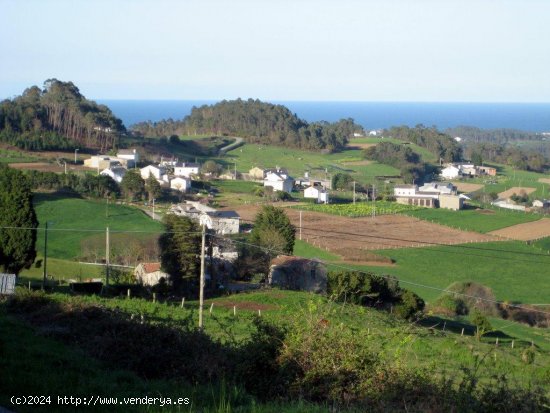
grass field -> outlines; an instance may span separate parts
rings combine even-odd
[[[391,138],[365,137],[360,138],[351,138],[349,145],[353,146],[355,144],[377,144],[383,142],[388,142],[393,143],[398,145],[402,145],[403,141],[397,139]],[[431,163],[436,163],[439,161],[436,156],[424,148],[412,143],[406,145],[414,152],[420,155],[423,161]]]
[[[278,323],[289,324],[305,322],[312,317],[326,319],[329,325],[352,331],[369,329],[369,339],[367,345],[389,363],[396,363],[400,366],[413,369],[418,367],[429,368],[435,375],[456,374],[463,368],[473,369],[479,355],[491,355],[482,361],[478,372],[480,380],[484,381],[496,374],[506,373],[511,381],[517,384],[538,383],[545,380],[550,360],[548,336],[546,332],[537,336],[530,328],[515,323],[494,321],[503,329],[500,339],[503,344],[497,349],[494,345],[495,338],[489,336],[479,342],[472,337],[473,329],[467,319],[447,320],[449,328],[445,332],[441,331],[443,319],[432,318],[425,320],[425,325],[441,324],[439,329],[434,330],[399,320],[387,313],[363,307],[333,303],[320,296],[306,293],[276,290],[269,290],[259,292],[245,293],[208,300],[206,306],[213,304],[213,311],[205,313],[205,330],[208,335],[224,343],[247,340],[252,332],[252,322],[257,313],[257,309],[261,309],[262,318]],[[197,301],[186,302],[185,308],[180,308],[179,303],[153,303],[149,300],[139,299],[109,299],[94,297],[69,297],[63,294],[50,296],[56,301],[63,302],[96,304],[130,314],[142,314],[147,322],[170,325],[184,324],[188,319],[197,320]],[[526,365],[521,360],[521,353],[532,340],[538,345],[537,357],[534,364]],[[173,383],[167,383],[166,393],[171,393]],[[515,349],[505,344],[515,339]],[[465,336],[460,335],[461,327],[465,327]],[[130,379],[131,386],[139,386]],[[96,369],[100,366],[95,363],[91,367]],[[235,306],[237,310],[237,315],[232,314]],[[89,377],[95,377],[92,371]]]
[[[238,171],[246,174],[253,166],[268,167],[273,167],[277,166],[288,169],[291,175],[295,177],[303,176],[305,171],[311,171],[311,176],[325,177],[325,170],[331,176],[337,173],[348,173],[355,177],[358,182],[367,183],[373,182],[375,176],[395,176],[400,174],[396,168],[374,162],[367,165],[346,165],[346,162],[361,160],[361,150],[353,149],[331,154],[324,154],[283,147],[250,144],[246,144],[229,152],[223,157],[217,160],[231,166],[235,163]]]
[[[403,212],[407,215],[430,221],[451,227],[471,231],[486,233],[498,229],[527,222],[535,221],[541,218],[540,215],[497,208],[483,209],[467,209],[456,211],[438,208],[436,209],[422,208],[415,210],[407,210]]]
[[[34,162],[40,158],[23,152],[0,148],[0,163],[13,163]]]
[[[550,265],[550,257],[539,249],[518,241],[500,242],[467,244],[459,246],[444,246],[377,251],[377,253],[394,259],[397,266],[389,268],[360,267],[364,270],[397,276],[403,282],[403,286],[411,289],[428,301],[432,301],[442,293],[437,290],[419,286],[413,284],[420,284],[439,289],[444,289],[454,282],[461,281],[474,281],[492,288],[498,300],[522,303],[549,303],[547,290],[548,280],[548,269]],[[405,281],[412,282],[408,285]]]

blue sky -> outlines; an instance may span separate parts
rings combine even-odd
[[[106,1],[0,0],[0,98],[12,97],[33,83],[40,85],[49,77],[73,81],[87,97],[114,99],[210,99],[248,97],[276,100],[550,102],[550,1],[540,0],[383,0],[377,1],[327,0],[232,0],[168,1],[112,0]]]

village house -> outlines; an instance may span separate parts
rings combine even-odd
[[[313,260],[292,256],[281,255],[272,260],[268,277],[268,282],[270,285],[277,286],[283,289],[302,291],[307,291],[315,293],[325,293],[327,289],[327,270],[324,264],[317,260]]]
[[[126,165],[128,168],[132,168],[136,166],[139,161],[139,154],[138,154],[136,149],[122,149],[117,152],[117,158],[126,160]]]
[[[277,169],[275,172],[271,171],[267,172],[267,173],[264,179],[264,187],[272,187],[274,191],[292,192],[294,184],[294,179],[291,178],[286,171]]]
[[[166,172],[166,168],[162,166],[149,165],[140,169],[141,177],[145,180],[149,178],[149,176],[153,176],[161,184],[169,182]]]
[[[189,178],[193,175],[198,175],[200,171],[200,164],[196,163],[178,163],[173,167],[174,171],[174,175],[176,176]]]
[[[96,155],[91,157],[88,159],[84,160],[84,166],[89,168],[93,168],[98,170],[108,169],[117,166],[126,166],[128,161],[121,158],[112,157],[107,155]]]
[[[455,179],[463,175],[460,168],[452,164],[448,166],[442,169],[440,176],[445,179]]]
[[[332,189],[332,183],[330,179],[315,178],[310,176],[309,172],[305,171],[303,177],[296,178],[294,182],[295,185],[300,187],[319,186],[326,189]]]
[[[107,168],[100,172],[101,175],[110,177],[116,182],[120,184],[125,175],[127,171],[127,169],[121,166],[113,166],[115,167]]]
[[[263,180],[265,177],[265,169],[257,167],[254,167],[249,170],[248,174],[251,180]]]
[[[325,204],[329,203],[329,194],[327,190],[319,186],[310,186],[304,190],[304,198],[313,199],[315,199],[317,203],[325,203]]]
[[[532,204],[533,207],[538,208],[549,208],[550,206],[550,200],[534,200]]]
[[[170,188],[181,192],[187,192],[191,187],[191,181],[182,177],[176,177],[170,177],[169,182]]]
[[[456,194],[456,187],[451,184],[428,183],[420,188],[416,185],[396,185],[394,188],[394,194],[397,203],[414,206],[420,206],[430,208],[442,208],[455,210],[462,209],[464,204],[464,196]]]
[[[169,280],[169,275],[161,270],[161,262],[156,262],[154,263],[142,263],[138,264],[134,271],[134,275],[137,282],[142,285],[147,286],[154,286],[158,284],[163,278],[167,283]]]
[[[238,234],[240,230],[240,217],[238,213],[234,211],[220,211],[194,201],[185,201],[187,202],[171,206],[170,213],[181,216],[186,216],[198,222],[201,215],[208,215],[212,221],[212,229],[218,234],[224,235],[227,234]]]
[[[497,171],[496,168],[492,167],[482,166],[478,166],[477,168],[480,175],[496,176],[497,175]]]
[[[455,195],[457,194],[457,187],[451,183],[429,182],[431,183],[426,183],[422,186],[418,188],[418,192],[436,192],[440,194]]]

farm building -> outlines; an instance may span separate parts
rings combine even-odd
[[[444,209],[459,210],[463,209],[464,202],[464,198],[460,196],[452,194],[439,194],[439,207]]]
[[[268,283],[284,289],[322,293],[326,292],[327,286],[327,270],[322,262],[293,256],[279,256],[272,260],[268,279]]]
[[[497,175],[497,171],[496,168],[492,167],[482,166],[478,166],[477,168],[480,175],[496,176]]]
[[[249,174],[250,179],[255,180],[263,180],[265,177],[265,171],[267,170],[257,167],[253,167],[253,168],[249,170],[248,174]]]
[[[533,207],[538,208],[549,208],[550,206],[550,200],[534,200],[532,204]]]
[[[128,168],[132,168],[136,166],[139,161],[139,154],[138,154],[136,149],[122,149],[117,152],[117,158],[126,160],[126,165]]]
[[[418,190],[418,186],[416,185],[396,185],[394,188],[394,196],[398,197],[399,196],[414,196]]]
[[[329,203],[329,194],[327,190],[319,186],[310,186],[304,190],[304,198],[313,199],[315,199],[317,203]]]
[[[141,263],[135,268],[134,273],[137,282],[143,285],[148,286],[153,286],[159,283],[163,278],[165,281],[169,281],[169,275],[161,270],[161,263],[157,262],[155,263]]]
[[[89,168],[102,169],[108,169],[117,166],[127,166],[127,161],[121,158],[118,158],[105,155],[97,155],[91,157],[88,159],[84,160],[84,166]]]
[[[444,194],[451,195],[457,193],[457,187],[450,183],[431,182],[425,184],[418,189],[419,192],[436,192],[440,194]]]
[[[438,195],[439,194],[435,193],[431,195],[426,193],[422,195],[418,194],[419,195],[414,195],[396,196],[396,203],[414,206],[419,206],[431,208],[437,208],[438,204]]]
[[[512,203],[507,200],[502,199],[498,199],[491,203],[491,204],[498,207],[508,209],[516,210],[521,211],[525,211],[526,207],[523,205],[519,205]]]

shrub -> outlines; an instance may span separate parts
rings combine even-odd
[[[467,306],[463,299],[457,296],[448,293],[444,293],[436,299],[432,305],[432,309],[436,312],[442,314],[452,316],[467,315],[469,311]]]
[[[407,319],[417,318],[422,312],[425,306],[425,301],[412,291],[406,290],[401,296],[401,303],[395,308],[395,312],[398,316],[402,318]]]

